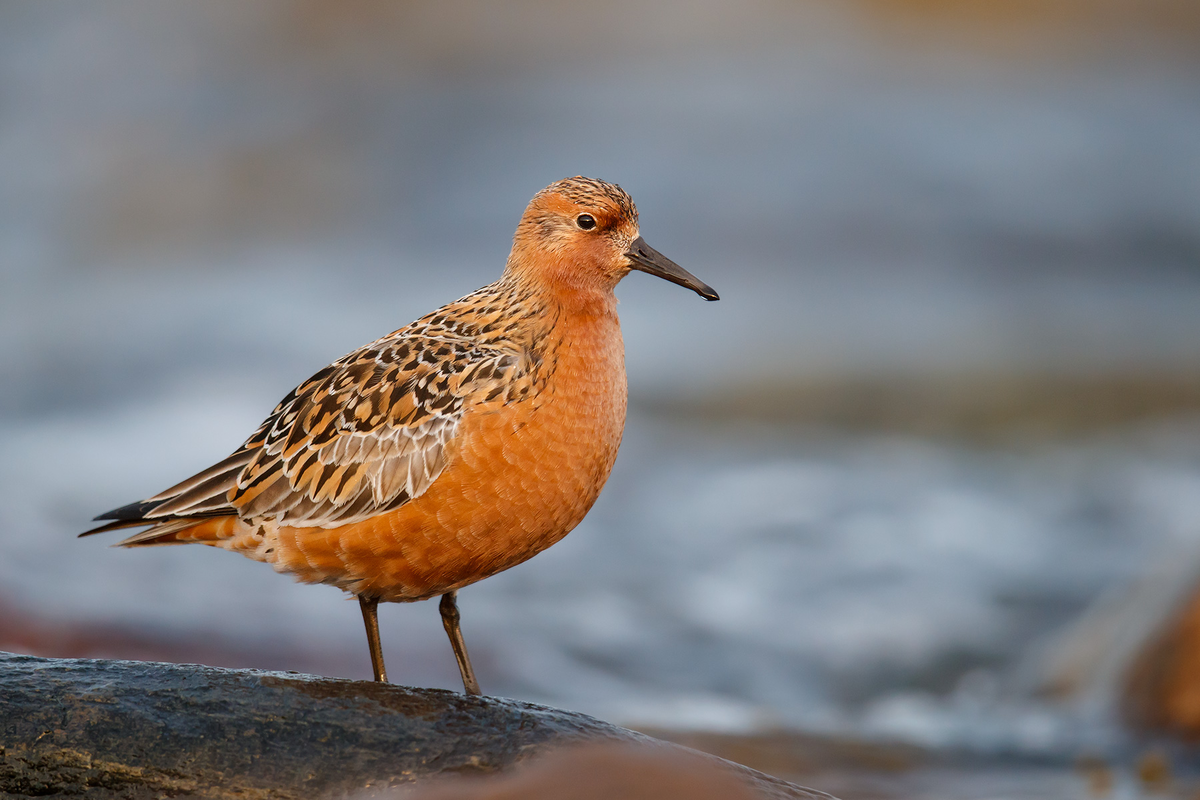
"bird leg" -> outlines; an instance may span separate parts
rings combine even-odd
[[[439,607],[445,629],[451,642],[463,681],[465,694],[470,695],[481,695],[479,685],[472,668],[460,627],[460,615],[456,602],[456,591],[449,591],[442,596]]]
[[[378,627],[377,614],[378,598],[370,598],[359,595],[359,600],[366,630],[375,681],[387,683],[387,678],[383,657]]]

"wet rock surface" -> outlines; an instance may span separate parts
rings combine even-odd
[[[674,747],[580,714],[498,698],[467,697],[453,692],[272,672],[222,669],[190,665],[94,660],[61,660],[0,653],[0,797],[156,798],[161,797],[315,798],[332,797],[402,785],[431,776],[495,772],[563,745],[600,741]],[[714,758],[748,781],[765,798],[824,798],[828,797]]]

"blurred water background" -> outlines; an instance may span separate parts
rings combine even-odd
[[[545,3],[102,2],[83,5],[44,1],[0,5],[0,607],[0,647],[46,654],[148,657],[370,677],[358,607],[332,588],[298,586],[261,565],[204,547],[120,551],[74,537],[94,514],[155,492],[230,453],[289,389],[329,360],[497,277],[521,209],[538,188],[578,173],[618,182],[638,201],[646,240],[720,290],[716,305],[636,273],[620,287],[632,396],[626,439],[609,487],[577,532],[533,561],[461,592],[464,627],[485,691],[582,710],[624,724],[730,733],[783,730],[1035,757],[1120,754],[1132,737],[1117,718],[1121,663],[1200,570],[1200,10],[1183,0],[771,2]],[[384,649],[394,680],[456,689],[459,679],[433,604],[383,608]],[[1123,608],[1082,660],[1064,654],[1080,618]]]

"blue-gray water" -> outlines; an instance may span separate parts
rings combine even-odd
[[[772,426],[752,419],[670,418],[672,402],[836,377],[972,373],[1187,374],[1200,366],[1200,78],[1196,61],[1137,47],[1075,57],[1026,59],[876,41],[852,14],[822,5],[660,7],[633,29],[607,18],[572,40],[581,11],[491,13],[471,4],[339,23],[306,6],[34,4],[0,10],[0,595],[51,620],[125,625],[208,639],[285,642],[331,674],[368,674],[358,609],[330,588],[297,586],[263,566],[203,547],[124,552],[72,538],[95,513],[155,492],[230,452],[290,387],[330,360],[497,276],[523,203],[546,182],[578,172],[620,182],[639,201],[645,238],[721,291],[717,305],[637,274],[620,287],[634,410],[612,482],[582,527],[546,554],[461,594],[465,629],[486,690],[644,724],[741,730],[782,726],[1036,752],[1111,745],[1109,695],[1056,705],[1033,693],[1060,633],[1091,603],[1151,574],[1182,585],[1200,547],[1200,433],[1186,418],[1007,448],[875,433]],[[458,678],[433,605],[384,608],[384,647],[397,680],[453,687]]]

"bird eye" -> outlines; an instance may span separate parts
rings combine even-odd
[[[582,214],[577,217],[576,222],[578,227],[583,230],[591,230],[595,228],[597,224],[595,218],[589,214]]]

